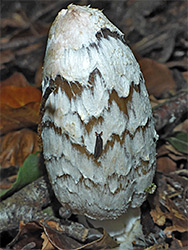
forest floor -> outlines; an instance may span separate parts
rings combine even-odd
[[[125,35],[127,41],[139,63],[145,79],[150,98],[159,139],[157,145],[157,166],[154,181],[157,188],[153,194],[148,194],[148,198],[141,207],[141,222],[146,241],[144,246],[134,246],[135,249],[149,250],[166,249],[188,249],[188,168],[188,121],[187,117],[188,55],[188,1],[166,1],[162,0],[154,1],[147,0],[103,1],[82,0],[72,1],[47,1],[43,0],[17,1],[9,1],[1,0],[1,15],[0,62],[1,72],[0,95],[0,132],[1,136],[0,153],[0,195],[1,199],[0,208],[0,231],[1,249],[46,249],[90,249],[110,247],[109,238],[104,231],[99,238],[90,243],[85,235],[86,229],[77,224],[72,216],[68,224],[61,225],[57,209],[59,205],[50,191],[51,187],[47,187],[45,171],[40,154],[40,148],[37,133],[41,96],[42,67],[49,28],[57,13],[71,3],[83,5],[90,5],[94,8],[102,9],[104,13]]]

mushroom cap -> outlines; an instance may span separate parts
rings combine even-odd
[[[143,202],[146,196],[145,190],[152,182],[155,170],[156,141],[157,135],[154,126],[151,108],[143,77],[138,64],[133,54],[124,39],[122,32],[117,28],[98,10],[83,6],[70,5],[67,10],[61,10],[52,25],[49,34],[44,63],[42,87],[43,91],[43,99],[45,103],[41,121],[41,136],[43,144],[43,153],[49,177],[56,196],[62,205],[70,208],[73,213],[85,215],[93,219],[114,219],[125,213],[129,207],[139,207]],[[46,98],[46,92],[49,88],[54,89]]]

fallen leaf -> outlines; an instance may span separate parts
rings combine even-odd
[[[172,221],[173,226],[166,227],[164,231],[168,237],[171,237],[171,235],[173,231],[177,231],[182,233],[188,231],[187,222],[188,224],[187,218],[183,213],[183,212],[178,209],[178,208],[174,203],[174,202],[167,197],[166,196],[166,200],[165,205],[166,207],[169,211],[168,215],[167,213],[167,218],[170,218]]]
[[[156,206],[156,208],[152,210],[151,211],[150,213],[153,218],[153,221],[160,226],[163,226],[165,224],[166,220],[166,218],[165,213],[162,212],[159,206]]]
[[[182,153],[188,154],[188,135],[187,133],[181,132],[179,132],[181,131],[177,132],[172,136],[165,139],[169,142],[170,142],[175,149]]]
[[[1,140],[0,151],[0,164],[2,168],[5,168],[11,166],[21,166],[26,158],[27,158],[29,154],[39,151],[38,138],[38,137],[37,133],[29,129],[23,129],[14,132],[10,132],[3,136],[2,136]]]
[[[29,84],[25,77],[22,73],[18,72],[14,72],[13,75],[12,75],[8,78],[5,80],[0,82],[0,84],[1,88],[9,85],[23,87],[29,86]]]
[[[52,250],[54,247],[50,242],[48,238],[44,232],[41,234],[41,238],[44,240],[42,244],[42,250]]]
[[[85,245],[83,249],[85,248],[88,249],[106,249],[118,247],[120,245],[103,229],[100,230],[103,235],[102,236],[102,237],[92,242]]]
[[[23,164],[19,169],[17,176],[16,182],[14,183],[13,184],[11,188],[7,190],[5,190],[0,193],[0,197],[3,199],[15,192],[19,190],[28,184],[32,182],[41,176],[42,176],[42,171],[39,166],[39,153],[34,153],[36,154],[30,154],[26,159]]]
[[[23,106],[29,103],[34,102],[39,102],[41,99],[41,92],[37,89],[31,86],[23,87],[19,87],[11,85],[12,86],[6,86],[1,88],[0,95],[1,104],[2,106],[4,105],[8,106],[12,108],[18,108]]]
[[[40,102],[31,102],[33,103],[29,103],[19,108],[12,108],[4,104],[1,110],[0,133],[0,134],[4,134],[9,132],[15,130],[27,127],[32,127],[37,125],[39,121]]]
[[[163,243],[159,244],[154,244],[154,245],[144,249],[145,250],[154,250],[167,249],[169,248],[169,245],[166,243]]]
[[[19,231],[15,238],[9,243],[9,247],[12,247],[10,248],[16,250],[25,249],[41,249],[42,245],[41,232],[42,234],[42,228],[38,223],[32,222],[25,224],[21,220],[19,227]]]
[[[139,59],[139,63],[144,76],[144,78],[146,82],[146,86],[148,90],[148,92],[156,97],[161,98],[168,97],[169,93],[170,92],[174,92],[176,88],[176,84],[172,76],[171,72],[166,65],[159,63],[158,62],[148,58],[144,58],[140,60]]]
[[[157,170],[162,172],[164,173],[168,173],[176,170],[177,169],[177,165],[176,162],[175,162],[167,156],[162,157],[158,158],[157,159]]]
[[[171,238],[173,232],[183,233],[188,231],[187,222],[187,218],[186,201],[182,202],[178,204],[179,199],[183,201],[184,192],[184,188],[186,189],[187,178],[185,179],[176,173],[177,171],[169,174],[165,174],[157,173],[156,176],[156,180],[158,188],[153,198],[152,203],[150,203],[152,209],[151,209],[150,213],[155,223],[160,226],[163,226],[164,232],[167,236]]]
[[[67,249],[79,249],[82,245],[77,241],[68,236],[63,232],[62,231],[58,231],[48,226],[43,226],[44,232],[47,237],[49,241],[54,247],[55,248],[60,250]]]
[[[38,123],[39,119],[39,115],[41,96],[41,91],[33,87],[29,86],[25,87],[9,86],[5,86],[0,89],[0,97],[1,111],[0,130],[0,134],[3,134],[8,132],[14,130],[25,127],[35,126]]]

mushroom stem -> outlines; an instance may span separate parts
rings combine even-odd
[[[129,250],[134,249],[133,242],[137,244],[144,244],[144,236],[142,231],[142,227],[140,223],[140,208],[128,208],[127,212],[116,219],[102,220],[97,220],[91,219],[83,215],[78,215],[78,219],[80,223],[87,227],[92,224],[95,228],[104,228],[109,235],[117,240],[118,243],[120,243],[120,246],[114,249],[121,250]]]

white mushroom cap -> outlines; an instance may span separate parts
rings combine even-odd
[[[115,219],[126,213],[127,209],[141,206],[146,196],[145,189],[151,184],[155,170],[156,141],[157,137],[148,96],[140,69],[130,49],[126,44],[120,31],[98,10],[82,6],[70,5],[67,10],[61,10],[50,29],[45,58],[42,85],[44,99],[47,87],[56,86],[56,90],[52,92],[46,100],[44,112],[42,119],[42,134],[44,157],[50,180],[56,196],[62,205],[70,208],[73,213],[85,215],[95,220]],[[102,146],[96,142],[96,133],[101,135]],[[95,158],[94,151],[97,145],[100,151]]]

